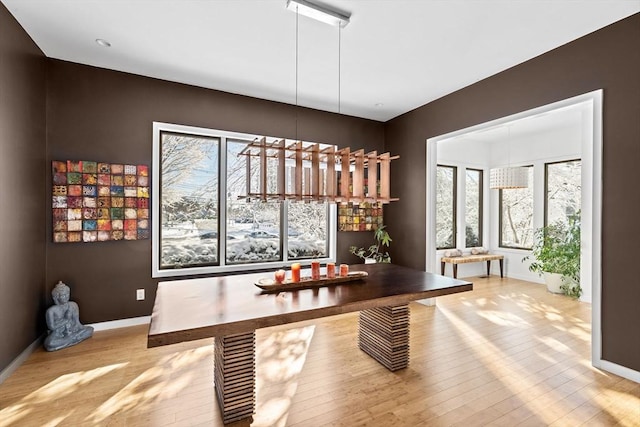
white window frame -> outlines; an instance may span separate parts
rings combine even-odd
[[[272,270],[289,266],[294,262],[304,265],[310,265],[312,259],[301,259],[287,260],[288,235],[283,234],[283,261],[236,264],[226,264],[226,220],[227,204],[226,191],[227,139],[236,140],[247,140],[251,141],[264,136],[203,128],[159,122],[153,122],[152,197],[152,278],[200,275],[244,271]],[[220,175],[219,179],[220,191],[220,197],[218,209],[219,215],[219,228],[218,232],[220,244],[218,251],[219,265],[214,266],[191,267],[168,269],[160,268],[160,182],[160,138],[161,132],[171,132],[182,133],[197,136],[220,138]],[[329,209],[327,236],[329,240],[328,247],[329,253],[327,257],[313,259],[322,262],[335,262],[336,257],[337,221],[337,210],[335,204],[330,204]],[[284,225],[284,230],[288,230],[287,204],[285,204],[281,221]],[[292,139],[286,143],[295,143]]]
[[[469,249],[473,246],[466,246],[466,202],[467,194],[466,175],[468,170],[476,171],[481,173],[480,204],[480,246],[485,246],[487,240],[487,229],[488,231],[487,219],[489,216],[487,212],[488,207],[486,195],[489,193],[486,191],[487,181],[485,178],[487,171],[480,165],[474,165],[461,162],[455,162],[445,161],[436,165],[436,167],[452,167],[457,169],[456,175],[455,208],[455,246],[451,248],[436,248],[436,254],[442,254],[446,251],[454,248]]]
[[[460,238],[461,244],[458,246],[467,249],[474,247],[475,246],[467,246],[466,237],[467,215],[467,175],[468,171],[479,172],[480,177],[479,194],[479,216],[478,233],[479,243],[476,247],[483,247],[485,244],[484,227],[485,215],[485,202],[484,198],[486,194],[484,190],[485,176],[485,169],[481,167],[464,166],[460,166],[463,171],[462,177],[460,178],[459,187],[463,189],[461,196],[462,209],[457,212],[461,212],[460,219],[460,230],[461,228]]]
[[[497,211],[498,221],[498,228],[497,245],[500,250],[504,250],[504,249],[516,251],[531,251],[532,247],[524,247],[510,246],[503,244],[503,235],[502,231],[503,227],[503,191],[513,191],[500,189],[498,195],[498,207]],[[532,234],[536,228],[536,214],[540,211],[536,207],[536,186],[534,185],[535,179],[535,175],[538,169],[535,164],[528,163],[530,164],[514,165],[515,166],[526,168],[530,168],[532,177],[529,181],[528,188],[531,188],[531,209],[532,213],[531,230]],[[531,245],[533,246],[533,236],[532,238]]]
[[[458,211],[459,201],[459,185],[458,166],[449,164],[437,164],[436,168],[444,168],[451,169],[453,174],[452,179],[452,199],[453,203],[452,210],[452,246],[440,247],[436,246],[437,251],[444,251],[456,248],[458,247],[459,219]]]
[[[549,208],[549,166],[551,166],[568,163],[575,162],[580,162],[581,164],[580,168],[582,171],[582,159],[573,157],[571,159],[553,160],[545,161],[542,166],[543,170],[543,188],[544,192],[543,207],[543,226],[545,227],[551,224],[548,222]]]

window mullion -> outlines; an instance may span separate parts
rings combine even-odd
[[[456,187],[455,195],[456,201],[455,218],[454,218],[456,225],[456,248],[466,248],[466,215],[467,217],[466,208],[467,187],[466,184],[466,167],[460,167],[456,169]]]
[[[280,203],[281,207],[280,211],[281,213],[281,221],[280,228],[281,242],[281,246],[282,260],[286,262],[288,261],[288,231],[289,227],[288,220],[288,207],[289,201],[283,201]]]
[[[227,137],[221,137],[219,147],[219,176],[218,180],[219,184],[218,197],[219,198],[218,203],[219,208],[218,215],[218,237],[219,241],[218,248],[218,253],[219,265],[222,266],[226,265],[227,225],[227,141]]]

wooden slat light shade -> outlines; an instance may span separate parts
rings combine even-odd
[[[269,143],[266,138],[259,138],[248,144],[238,155],[247,156],[247,194],[239,197],[251,200],[288,200],[349,203],[375,202],[386,203],[399,199],[390,197],[390,162],[400,156],[392,156],[388,153],[378,155],[376,151],[365,153],[363,149],[353,151],[348,147],[339,150],[335,147],[312,143],[295,142],[287,145],[285,140],[277,140]],[[268,193],[267,178],[268,158],[277,159],[277,193]],[[260,185],[258,191],[253,191],[250,185],[251,173],[252,157],[258,157],[260,168]]]
[[[349,146],[340,152],[341,176],[348,177],[350,176],[350,159],[351,155]],[[340,182],[339,193],[335,193],[340,195],[340,201],[345,203],[350,201],[350,195],[352,195],[349,184],[350,184],[350,179],[343,179]]]

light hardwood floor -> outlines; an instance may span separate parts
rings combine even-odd
[[[505,426],[616,426],[640,426],[640,385],[590,367],[590,305],[547,293],[542,285],[495,277],[473,279],[475,291],[439,298],[435,308],[411,303],[410,367],[392,374],[357,348],[357,313],[257,331],[257,410],[252,426],[326,426],[469,426],[480,425]],[[99,332],[78,346],[51,353],[39,349],[0,387],[0,426],[222,426],[213,388],[213,339],[209,339],[152,349],[146,349],[146,326]]]

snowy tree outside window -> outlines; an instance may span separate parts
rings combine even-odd
[[[247,173],[247,156],[237,155],[254,137],[250,135],[165,124],[155,124],[160,130],[154,138],[154,171],[158,176],[154,181],[154,229],[154,277],[222,271],[235,271],[248,264],[253,268],[271,268],[285,266],[292,260],[329,259],[335,251],[335,243],[332,238],[331,227],[335,228],[335,208],[327,203],[247,200],[247,178],[250,180],[251,191],[258,191],[261,163],[252,157],[251,168]],[[268,158],[267,181],[268,192],[277,193],[277,158]]]
[[[457,167],[438,165],[436,173],[436,245],[437,249],[443,249],[454,248],[456,245],[456,191]]]
[[[465,244],[466,248],[482,246],[482,191],[482,187],[483,171],[481,170],[467,168],[465,176]]]
[[[247,157],[238,155],[249,141],[233,140],[227,140],[227,207],[226,260],[228,264],[238,264],[281,260],[280,226],[281,218],[280,203],[275,201],[263,202],[255,200],[238,199],[247,193],[246,185],[247,177],[246,167]],[[259,183],[260,172],[259,163],[254,157],[251,166],[251,190],[257,191]],[[267,180],[269,191],[274,191],[276,167],[274,163],[275,159],[268,159]]]
[[[282,260],[281,251],[281,232],[283,209],[287,209],[287,259],[325,258],[328,253],[327,227],[328,223],[328,206],[324,203],[309,203],[288,201],[281,203],[276,201],[264,202],[243,200],[238,197],[246,194],[246,156],[237,156],[249,141],[229,140],[227,144],[227,264],[273,261]],[[267,191],[273,193],[277,192],[277,160],[269,157],[267,169]],[[251,164],[251,191],[258,191],[260,173],[259,162],[254,159]]]
[[[569,224],[569,219],[579,214],[581,203],[581,160],[566,161],[546,164],[545,182],[546,194],[545,225],[553,224],[559,221]]]
[[[219,139],[199,136],[194,136],[168,132],[162,132],[161,137],[161,151],[162,159],[160,235],[161,245],[161,268],[218,265],[218,192]]]
[[[527,188],[513,189],[503,189],[499,190],[499,214],[500,246],[505,247],[519,249],[531,249],[533,241],[533,166],[526,166],[528,173],[529,186]]]

